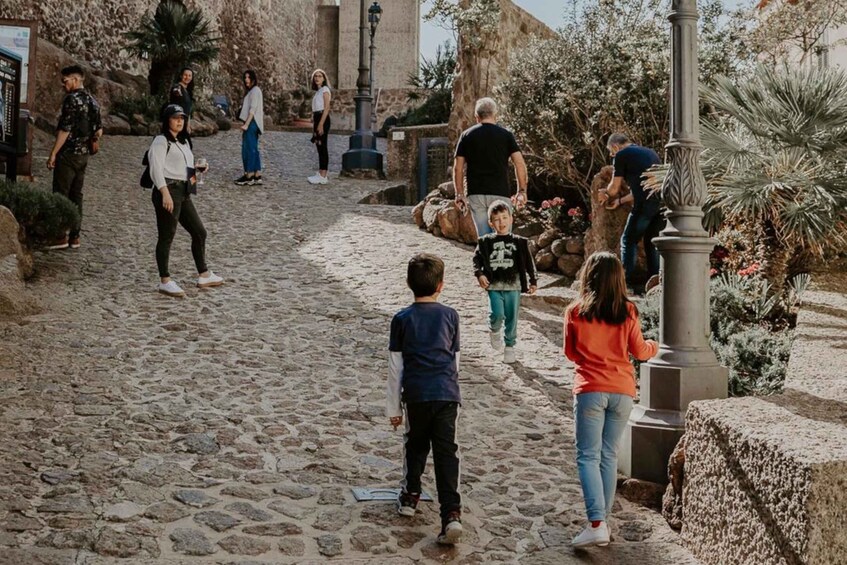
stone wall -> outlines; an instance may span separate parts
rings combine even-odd
[[[298,89],[288,91],[281,97],[277,106],[273,109],[273,113],[266,107],[266,114],[272,115],[275,122],[281,125],[287,125],[297,119],[303,108],[303,114],[311,117],[311,100],[313,92]],[[355,101],[356,89],[333,90],[331,111],[332,131],[353,131],[355,124]],[[378,130],[388,116],[399,116],[418,103],[408,101],[408,96],[412,89],[383,89],[379,95],[379,102],[376,108],[376,126]]]
[[[382,18],[375,37],[375,55],[374,86],[393,89],[408,87],[409,74],[418,74],[419,64],[420,6],[419,0],[389,0],[381,3],[383,9]],[[354,88],[358,77],[360,5],[359,0],[342,0],[340,4],[339,25],[338,88],[343,89]],[[370,6],[371,0],[365,3]]]
[[[450,139],[454,144],[462,130],[475,123],[473,113],[475,101],[481,97],[494,96],[494,89],[507,77],[510,54],[526,45],[532,37],[555,37],[556,33],[545,24],[514,4],[511,0],[500,0],[501,10],[500,22],[495,32],[482,39],[482,48],[476,48],[460,35],[457,57],[457,70],[453,86],[453,111],[450,118]],[[499,98],[498,103],[502,105],[508,101]],[[471,0],[460,0],[465,6]]]
[[[339,30],[339,6],[329,6],[322,6],[318,7],[317,22],[317,66],[324,70],[332,87],[337,87],[338,81],[339,33],[327,33],[328,30]]]
[[[241,99],[240,75],[245,68],[257,69],[266,96],[304,83],[314,66],[316,58],[316,43],[313,39],[316,20],[316,0],[250,0],[239,2],[224,0],[189,0],[188,6],[201,8],[212,23],[214,31],[222,36],[220,62],[198,72],[198,80],[211,91],[225,92],[238,103]],[[64,0],[3,0],[0,4],[0,18],[40,19],[39,36],[58,46],[80,62],[86,61],[93,69],[119,69],[147,77],[148,63],[126,53],[122,31],[136,28],[144,14],[155,9],[158,0],[127,0],[76,2]],[[57,77],[47,77],[53,88],[59,83]]]
[[[420,138],[430,138],[447,137],[447,125],[443,124],[406,127],[396,127],[391,129],[388,134],[388,145],[386,163],[386,175],[389,180],[395,180],[404,182],[410,187],[411,191],[416,197],[414,203],[419,202],[418,171],[418,147]],[[438,175],[445,175],[446,171],[439,171]]]

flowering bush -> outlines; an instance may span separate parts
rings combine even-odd
[[[565,234],[575,236],[583,235],[591,225],[581,207],[574,206],[568,207],[565,200],[560,197],[542,201],[540,206],[542,215],[550,226],[558,229]]]

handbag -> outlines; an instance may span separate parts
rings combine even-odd
[[[149,157],[149,148],[145,153],[142,159],[142,164],[145,168],[140,179],[139,183],[141,187],[146,189],[150,189],[154,188],[154,183],[150,172]],[[167,140],[167,144],[166,157],[171,147],[171,142]]]

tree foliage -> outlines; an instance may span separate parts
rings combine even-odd
[[[399,120],[399,124],[409,126],[415,125],[448,123],[452,107],[452,91],[453,79],[456,66],[456,51],[448,41],[436,48],[435,58],[431,60],[424,58],[421,64],[420,73],[409,77],[409,85],[419,90],[409,92],[408,97],[412,102],[425,97],[423,103],[405,113]]]
[[[573,10],[557,38],[552,40],[536,40],[512,58],[508,78],[500,88],[510,101],[505,118],[520,140],[533,175],[559,187],[575,187],[587,196],[593,176],[609,161],[604,141],[611,131],[623,131],[641,144],[659,150],[668,139],[668,110],[670,26],[667,22],[667,3],[660,0],[600,0]],[[716,75],[736,76],[743,67],[747,54],[736,28],[730,25],[720,0],[710,0],[700,6],[700,81],[710,83]]]
[[[847,24],[847,0],[761,0],[757,6],[757,18],[750,21],[749,39],[751,46],[763,60],[773,64],[791,60],[806,62],[813,56],[822,55],[836,44],[830,42],[828,32]]]
[[[761,65],[750,78],[737,84],[727,77],[718,79],[715,85],[704,89],[703,98],[716,112],[702,121],[701,128],[704,146],[703,167],[708,187],[706,226],[716,231],[721,225],[738,226],[750,237],[764,276],[777,288],[782,288],[792,273],[789,266],[797,255],[808,252],[820,255],[827,249],[844,245],[847,232],[847,72],[816,66],[786,66],[775,68]]]
[[[130,42],[128,48],[131,53],[139,57],[150,57],[151,63],[148,79],[151,95],[162,95],[170,85],[181,67],[199,64],[206,64],[214,60],[219,52],[219,38],[213,34],[211,23],[203,14],[202,9],[189,9],[180,0],[161,0],[154,13],[143,16],[138,29],[127,32],[123,35]]]

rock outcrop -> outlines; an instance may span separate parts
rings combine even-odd
[[[0,206],[0,317],[24,315],[35,310],[36,305],[32,298],[28,296],[24,282],[33,272],[33,260],[31,254],[20,242],[20,227],[11,212],[7,208]]]

